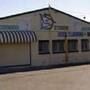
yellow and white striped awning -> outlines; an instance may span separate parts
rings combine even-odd
[[[14,44],[23,43],[29,43],[37,40],[37,38],[35,32],[31,31],[0,31],[0,43],[3,44],[3,43],[6,44],[10,43],[11,44],[16,43]]]

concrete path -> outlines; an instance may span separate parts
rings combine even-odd
[[[26,72],[22,73],[24,72],[10,74],[0,75],[0,90],[90,90],[90,65],[86,65],[82,66],[78,66],[65,68],[54,69],[48,70],[34,71]]]

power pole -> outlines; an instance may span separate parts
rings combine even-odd
[[[67,32],[65,32],[65,41],[64,45],[65,57],[65,63],[68,63],[68,41],[67,36]]]

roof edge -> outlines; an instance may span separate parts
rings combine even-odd
[[[40,11],[51,9],[52,9],[57,12],[59,12],[73,18],[81,21],[85,23],[90,24],[90,22],[83,20],[77,17],[67,13],[60,10],[54,8],[50,6],[49,7],[38,9],[34,10],[21,13],[16,14],[3,17],[0,17],[0,20],[2,20],[15,17],[20,16],[26,14],[34,13]]]
[[[73,18],[86,23],[90,24],[90,22],[84,20],[72,15],[62,11],[54,8],[52,7],[50,8],[56,11],[66,15]]]
[[[7,16],[4,17],[0,17],[0,20],[11,18],[19,16],[26,14],[33,13],[40,11],[47,10],[48,8],[47,6],[46,8],[36,9],[37,10],[28,11],[20,13]]]

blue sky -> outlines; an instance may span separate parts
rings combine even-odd
[[[18,13],[26,12],[27,11],[31,11],[37,9],[43,8],[48,6],[48,2],[52,7],[56,7],[55,8],[65,12],[73,15],[82,19],[83,19],[84,15],[85,16],[87,21],[90,21],[90,14],[89,16],[90,12],[90,0],[0,0],[0,17],[2,17]]]

